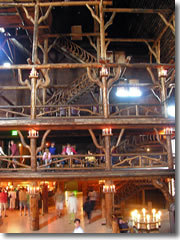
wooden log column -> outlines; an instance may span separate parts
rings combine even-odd
[[[31,155],[31,167],[32,171],[37,171],[37,166],[36,151],[36,140],[37,142],[36,138],[31,138],[30,141]]]
[[[158,72],[161,83],[161,101],[163,104],[164,116],[167,117],[168,117],[167,106],[167,101],[166,103],[167,97],[167,90],[165,84],[167,74],[167,70],[165,70],[162,66],[159,70],[159,72]]]
[[[38,194],[30,194],[30,226],[31,230],[35,231],[39,230],[39,215],[38,200]]]
[[[172,148],[171,139],[171,135],[166,135],[167,148],[168,160],[168,167],[169,169],[173,169],[173,159]]]
[[[48,185],[47,184],[43,184],[42,193],[42,210],[43,214],[46,213],[48,213]]]
[[[112,227],[112,216],[113,200],[113,193],[109,192],[108,192],[106,193],[105,194],[105,201],[106,217],[106,226],[110,228]],[[111,185],[112,183],[112,181],[110,180],[106,180],[105,183],[107,185]]]
[[[105,136],[105,154],[106,168],[107,170],[111,170],[112,166],[111,161],[111,156],[110,141],[110,136]]]

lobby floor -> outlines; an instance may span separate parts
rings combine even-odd
[[[74,229],[74,223],[69,224],[69,216],[65,207],[64,215],[60,218],[57,218],[56,215],[55,207],[49,207],[48,214],[42,215],[40,210],[39,221],[39,225],[40,227],[38,231],[32,231],[30,228],[30,218],[27,216],[20,216],[20,210],[7,210],[8,217],[3,216],[0,220],[0,233],[72,233]],[[82,207],[83,203],[83,199],[82,195],[78,195],[78,211],[76,217],[80,218],[82,227],[86,233],[97,233],[95,234],[104,233],[112,233],[112,229],[110,229],[104,224],[106,220],[101,217],[101,210],[99,209],[92,211],[91,223],[89,224],[87,219],[88,218],[84,217]],[[166,209],[161,210],[162,214],[161,220],[161,227],[159,233],[170,233],[169,218],[169,214]]]

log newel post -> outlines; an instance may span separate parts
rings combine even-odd
[[[169,134],[170,135],[166,135],[167,150],[168,160],[168,167],[169,169],[173,169],[173,159],[172,148],[171,139],[171,135]]]

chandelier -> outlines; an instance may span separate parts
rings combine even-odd
[[[139,213],[138,210],[134,210],[131,214],[132,218],[132,223],[133,227],[137,229],[139,231],[146,231],[148,232],[154,230],[159,230],[159,229],[161,226],[161,213],[160,211],[156,211],[156,209],[152,209],[151,213],[144,208],[142,210],[142,214]]]

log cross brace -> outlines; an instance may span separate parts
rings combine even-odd
[[[126,129],[122,128],[119,134],[119,136],[115,145],[111,147],[111,154],[114,150],[114,149],[118,147],[120,143],[125,130]]]
[[[52,8],[52,6],[53,5],[49,6],[44,16],[41,16],[38,21],[38,25],[47,18]],[[23,9],[25,13],[28,20],[30,20],[34,25],[35,22],[32,16],[29,15],[27,8],[23,6]]]
[[[94,145],[99,149],[103,150],[105,153],[105,147],[101,145],[98,144],[96,137],[93,131],[91,130],[93,129],[88,129],[93,141]]]
[[[90,11],[93,18],[100,24],[101,24],[101,20],[100,19],[95,13],[93,9],[87,4],[86,5],[86,6]],[[107,29],[113,22],[114,18],[116,14],[116,12],[113,12],[110,18],[106,23],[104,27],[104,30],[108,30]],[[88,38],[89,40],[91,45],[97,50],[97,46],[96,48],[95,46],[92,42],[89,36]],[[109,44],[110,44],[111,40],[108,40],[105,46],[106,51]],[[102,1],[99,3],[102,4]]]
[[[158,142],[164,147],[167,152],[168,150],[167,145],[163,143],[160,139],[158,130],[155,128],[154,128]]]
[[[166,183],[158,179],[153,179],[152,182],[153,185],[157,188],[161,190],[166,200],[169,204],[169,205],[175,201],[175,198],[171,195],[170,194],[168,190],[168,188],[166,184],[164,184]]]
[[[171,21],[167,21],[163,14],[162,13],[158,13],[158,14],[166,25],[169,27],[170,27],[171,30],[174,35],[175,35],[175,27],[174,27],[172,23],[171,25]]]
[[[154,51],[150,44],[149,45],[148,41],[145,41],[146,45],[147,45],[149,50],[152,55],[153,53],[153,55],[155,58],[158,64],[159,62],[160,64],[160,60],[158,58],[158,53],[155,52],[157,51]]]
[[[117,69],[116,73],[113,79],[112,77],[107,83],[107,88],[109,89],[112,85],[114,82],[118,80],[121,73],[121,67],[120,65]],[[87,73],[90,80],[95,83],[101,88],[103,88],[103,83],[98,79],[100,78],[96,78],[96,80],[92,75],[91,71],[89,67],[87,67]]]

